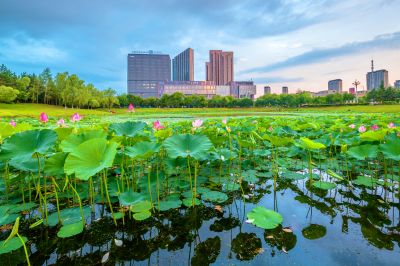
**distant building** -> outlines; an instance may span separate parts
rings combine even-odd
[[[209,50],[209,62],[206,62],[206,81],[214,81],[216,85],[226,85],[230,82],[234,80],[234,65],[233,52],[228,52],[220,50]]]
[[[171,63],[170,56],[166,54],[162,54],[151,50],[147,52],[134,52],[127,55],[127,88],[128,94],[136,95],[144,98],[153,97],[157,97],[157,86],[160,81],[171,81]]]
[[[216,88],[216,95],[225,96],[230,96],[230,88],[232,88],[228,85],[217,85]]]
[[[157,88],[158,93],[158,97],[161,97],[164,93],[169,95],[174,93],[179,92],[187,96],[192,95],[202,95],[208,98],[212,98],[212,96],[216,95],[216,87],[217,87],[213,81],[168,81],[164,82],[159,82]]]
[[[229,83],[230,87],[230,95],[236,98],[247,98],[254,99],[256,94],[256,86],[253,81],[233,81]]]
[[[351,94],[355,95],[356,92],[354,87],[350,88],[349,89],[349,94]]]
[[[283,86],[282,89],[282,94],[289,94],[289,91],[287,86]]]
[[[264,86],[264,95],[272,94],[271,93],[271,87],[269,86]]]
[[[366,77],[367,79],[367,90],[369,91],[378,88],[382,85],[386,88],[387,86],[388,88],[388,71],[386,70],[377,70],[379,71],[369,72],[368,72]]]
[[[193,49],[189,48],[184,51],[173,58],[172,63],[173,80],[176,81],[193,81],[194,79],[194,53]]]
[[[324,91],[315,92],[314,91],[313,96],[318,97],[328,96],[326,95],[337,93],[335,90],[322,90]]]
[[[394,83],[394,87],[396,88],[400,88],[400,80],[396,80]]]
[[[334,80],[330,80],[328,83],[328,90],[333,90],[340,93],[342,92],[342,80],[340,79],[336,79]]]

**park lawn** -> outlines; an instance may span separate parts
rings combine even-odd
[[[352,112],[357,113],[355,112],[362,113],[396,113],[400,112],[400,105],[359,105],[357,106],[335,106],[313,107],[309,107],[298,109],[299,110],[303,112],[316,112],[314,111],[322,112],[326,111],[327,112]]]

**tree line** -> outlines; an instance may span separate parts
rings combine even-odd
[[[270,106],[275,107],[298,107],[310,105],[339,105],[348,103],[354,101],[355,96],[348,93],[337,93],[319,97],[313,97],[311,93],[307,92],[299,92],[295,94],[270,94],[259,97],[255,101],[247,98],[239,99],[229,96],[221,96],[217,95],[208,100],[205,96],[197,95],[186,96],[179,92],[169,95],[164,95],[159,98],[142,98],[138,96],[126,94],[117,95],[116,90],[109,88],[102,90],[97,89],[92,83],[86,83],[75,74],[70,74],[67,72],[57,73],[54,77],[49,68],[45,68],[39,75],[33,74],[22,73],[18,75],[13,72],[4,65],[0,65],[0,102],[7,103],[40,103],[58,105],[67,107],[88,108],[99,108],[126,107],[131,103],[138,107],[162,107],[167,108],[186,107],[190,108],[213,107],[266,107]],[[368,92],[366,96],[358,99],[360,103],[371,102],[377,102],[384,103],[400,101],[400,89],[390,87],[385,89],[383,85],[379,88]]]

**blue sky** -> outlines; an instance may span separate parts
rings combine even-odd
[[[309,0],[217,0],[199,0],[108,1],[104,0],[88,1],[66,1],[38,0],[34,1],[12,0],[3,0],[0,4],[0,64],[4,63],[18,73],[23,72],[39,72],[46,67],[50,67],[54,73],[64,71],[77,74],[82,78],[100,88],[112,87],[122,93],[126,91],[126,54],[134,50],[157,50],[174,56],[188,47],[195,49],[195,80],[204,80],[204,64],[208,59],[208,50],[213,49],[233,50],[235,55],[235,80],[255,80],[261,89],[264,84],[272,85],[273,91],[278,92],[282,86],[289,86],[290,92],[295,92],[298,88],[315,91],[326,89],[328,79],[343,78],[345,90],[358,78],[365,86],[365,75],[373,58],[377,67],[389,70],[390,84],[400,77],[400,23],[398,17],[400,9],[400,0],[313,1]]]

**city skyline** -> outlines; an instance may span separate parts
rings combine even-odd
[[[235,80],[252,80],[256,82],[261,96],[264,85],[271,85],[273,93],[279,93],[282,86],[288,86],[291,92],[298,89],[318,91],[327,89],[327,81],[339,78],[343,80],[343,91],[347,91],[355,79],[362,81],[359,90],[366,90],[366,74],[370,69],[370,60],[374,58],[377,70],[384,69],[389,70],[389,84],[393,86],[395,80],[400,80],[400,24],[395,20],[400,6],[399,1],[382,0],[368,1],[289,1],[257,1],[242,3],[235,1],[154,1],[150,2],[126,1],[111,4],[102,0],[93,3],[67,2],[56,3],[46,0],[35,3],[18,0],[2,2],[0,10],[0,64],[4,64],[17,72],[39,73],[46,67],[50,67],[53,73],[66,71],[77,74],[101,89],[112,87],[122,93],[126,91],[126,55],[133,50],[159,50],[174,57],[189,46],[196,51],[194,80],[205,80],[205,64],[208,60],[208,50],[215,49],[235,52]],[[102,13],[105,17],[99,21],[97,13]],[[70,8],[77,3],[78,9]]]

